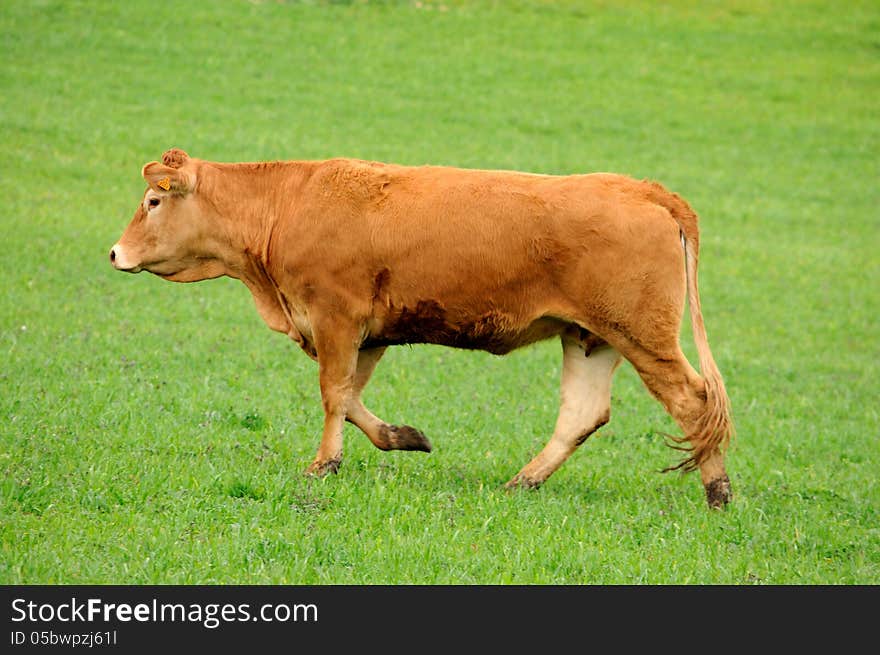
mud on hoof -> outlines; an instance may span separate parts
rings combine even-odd
[[[331,473],[337,474],[342,462],[342,457],[338,456],[329,460],[323,461],[313,461],[308,468],[304,471],[304,475],[318,478],[322,478]]]
[[[709,507],[716,509],[722,509],[732,498],[731,486],[728,476],[724,475],[711,481],[705,485],[706,496]]]
[[[542,481],[535,480],[521,473],[519,473],[505,484],[505,489],[509,491],[513,491],[521,489],[525,489],[530,490],[537,489],[541,486]]]
[[[422,432],[410,426],[404,425],[399,426],[386,424],[380,428],[380,436],[385,440],[385,445],[384,450],[402,450],[432,452],[432,445]]]

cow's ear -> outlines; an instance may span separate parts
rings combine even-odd
[[[191,172],[177,168],[173,168],[158,162],[150,162],[142,168],[142,175],[153,190],[160,192],[171,192],[179,194],[186,194],[193,190],[195,183],[195,175]]]

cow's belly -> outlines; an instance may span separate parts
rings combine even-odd
[[[533,320],[524,320],[500,311],[488,311],[467,317],[451,317],[438,303],[431,301],[419,301],[413,308],[407,307],[390,312],[381,323],[374,324],[363,346],[364,348],[402,344],[428,343],[465,349],[482,350],[498,355],[505,354],[520,347],[561,334],[569,324],[561,319],[550,317],[540,317]]]

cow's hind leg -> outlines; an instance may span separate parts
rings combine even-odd
[[[365,407],[361,399],[361,393],[368,382],[377,363],[384,353],[385,347],[361,350],[358,357],[352,392],[345,418],[363,431],[373,444],[381,450],[409,450],[431,452],[431,444],[422,432],[408,425],[392,425],[377,417]]]
[[[667,470],[679,468],[685,471],[699,468],[709,507],[722,508],[732,497],[730,482],[724,466],[724,454],[719,446],[706,448],[703,440],[712,433],[713,426],[706,424],[707,418],[713,415],[707,401],[705,381],[691,366],[677,344],[661,352],[653,352],[640,347],[631,348],[626,354],[648,388],[680,426],[685,438],[676,441],[689,442],[692,455],[678,466]]]
[[[614,349],[604,344],[591,348],[578,338],[568,333],[562,337],[563,351],[563,364],[561,388],[561,406],[553,435],[545,448],[512,479],[506,484],[507,488],[535,488],[541,485],[588,437],[610,419],[611,384],[614,372],[621,360],[621,355]]]

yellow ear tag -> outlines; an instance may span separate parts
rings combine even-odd
[[[171,184],[170,183],[170,179],[169,177],[165,177],[157,182],[157,186],[166,191],[170,189]]]

